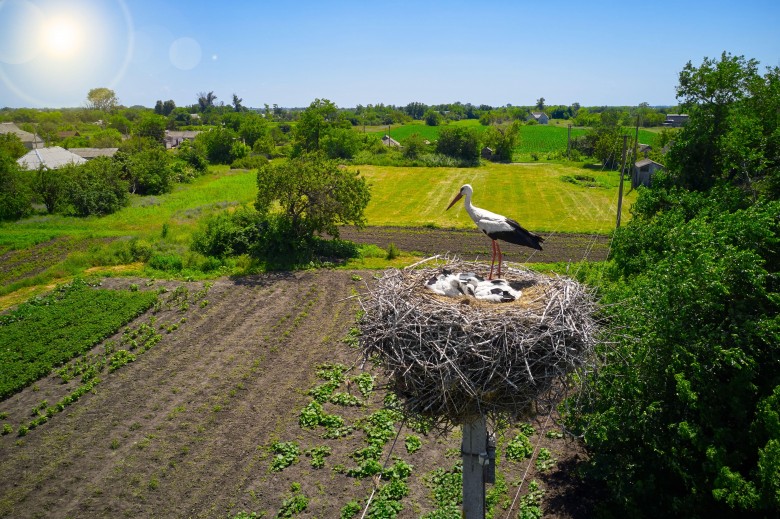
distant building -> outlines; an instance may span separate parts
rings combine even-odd
[[[688,123],[689,116],[686,114],[667,114],[665,122],[661,125],[668,127],[681,127]]]
[[[172,131],[166,130],[164,140],[167,149],[178,147],[182,142],[186,140],[190,141],[194,141],[195,137],[202,132],[189,130],[183,131]]]
[[[13,122],[0,123],[0,134],[14,134],[20,139],[27,149],[31,150],[45,147],[45,143],[37,135],[20,129]]]
[[[382,142],[385,146],[392,147],[397,147],[397,148],[401,147],[401,144],[397,141],[388,135],[386,134],[381,138]]]
[[[114,148],[70,148],[68,151],[85,159],[88,160],[103,156],[109,157],[113,157],[118,150],[115,146]]]
[[[528,120],[535,120],[540,124],[548,124],[549,120],[549,117],[543,112],[531,112],[528,118]]]
[[[656,171],[663,169],[663,165],[652,160],[646,158],[635,162],[632,178],[632,188],[636,188],[641,185],[646,186],[650,186],[652,178]]]
[[[652,149],[652,146],[645,144],[639,143],[638,146],[637,150],[639,154],[643,154],[645,158],[647,158],[649,153]]]
[[[486,160],[492,160],[493,158],[493,150],[489,147],[486,146],[482,148],[481,153],[481,157]]]
[[[57,137],[63,139],[71,137],[77,137],[81,134],[77,131],[61,131],[57,133]]]
[[[82,164],[87,162],[87,160],[59,146],[50,147],[35,149],[32,150],[16,161],[23,168],[27,170],[37,170],[40,166],[49,169],[58,169],[69,164]]]

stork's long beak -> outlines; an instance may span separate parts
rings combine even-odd
[[[447,208],[447,210],[453,206],[453,205],[461,199],[463,195],[462,192],[459,192],[449,205]]]

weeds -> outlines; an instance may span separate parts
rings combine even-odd
[[[291,484],[290,494],[283,502],[280,509],[274,517],[277,518],[290,518],[306,510],[308,506],[309,500],[301,491],[301,486],[298,482]]]

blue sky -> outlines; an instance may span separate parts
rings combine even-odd
[[[90,87],[112,87],[122,104],[152,106],[159,100],[173,99],[178,106],[196,103],[198,92],[214,91],[218,101],[230,103],[234,92],[249,106],[306,106],[316,98],[328,98],[341,107],[381,103],[403,105],[413,101],[434,104],[458,101],[494,105],[530,105],[543,96],[547,104],[616,105],[674,105],[678,73],[689,60],[699,65],[704,57],[719,57],[723,51],[759,60],[762,66],[780,66],[780,2],[776,0],[711,1],[661,0],[653,2],[561,0],[534,1],[444,1],[409,2],[327,1],[81,0],[0,0],[0,107],[83,107]]]

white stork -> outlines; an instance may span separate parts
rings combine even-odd
[[[497,240],[502,240],[507,242],[525,246],[538,250],[542,250],[541,244],[544,238],[523,228],[519,223],[511,219],[474,206],[471,202],[473,191],[471,185],[467,184],[462,186],[459,192],[448,206],[447,210],[453,206],[460,198],[465,198],[464,204],[467,212],[478,228],[492,240],[492,251],[491,270],[488,278],[492,280],[493,269],[496,257],[498,254],[498,276],[501,277],[501,270],[502,254]]]

